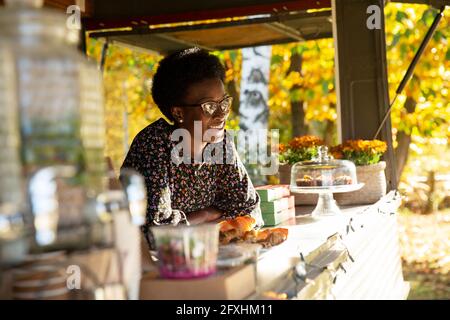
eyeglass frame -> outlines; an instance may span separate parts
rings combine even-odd
[[[233,101],[233,97],[229,95],[226,95],[226,96],[219,101],[220,102],[212,101],[208,101],[201,103],[196,104],[192,104],[176,105],[179,107],[201,107],[202,109],[203,114],[210,117],[214,115],[220,107],[221,112],[225,114],[229,112],[231,109]],[[214,110],[211,114],[206,111],[205,109],[205,105],[210,103],[214,103],[216,106]],[[230,99],[230,103],[228,109],[224,111],[221,105],[226,99]]]

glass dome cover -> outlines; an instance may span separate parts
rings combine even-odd
[[[353,162],[346,160],[337,160],[328,155],[328,148],[325,146],[319,146],[318,151],[318,156],[310,161],[299,162],[293,165],[291,172],[291,188],[306,188],[311,187],[315,188],[345,186],[357,184],[356,168]]]
[[[333,197],[333,193],[352,192],[360,189],[365,185],[362,183],[357,183],[356,168],[353,162],[346,160],[336,160],[328,155],[328,148],[321,145],[318,149],[318,156],[312,160],[297,163],[292,167],[291,174],[291,178],[290,191],[296,193],[316,193],[319,195],[317,205],[310,215],[314,218],[321,218],[340,214],[340,210]]]

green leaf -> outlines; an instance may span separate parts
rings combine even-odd
[[[391,48],[395,47],[399,40],[400,40],[401,36],[400,34],[395,34],[393,38],[392,42],[389,46],[389,48]]]
[[[328,89],[328,82],[324,80],[322,82],[322,90],[323,94],[328,94],[329,90]]]
[[[403,37],[404,36],[405,37],[409,37],[413,34],[412,33],[411,29],[407,29],[404,33]]]
[[[432,65],[428,60],[424,60],[422,64],[425,69],[432,69]]]
[[[403,59],[406,57],[408,51],[408,47],[405,43],[402,43],[401,47],[400,45],[400,58]]]
[[[432,23],[435,17],[435,10],[431,9],[427,9],[423,14],[421,19],[423,23],[427,26],[431,26]]]
[[[235,62],[237,58],[237,52],[236,50],[232,50],[231,52],[230,50],[230,59],[233,61],[231,62]]]
[[[303,45],[298,45],[294,47],[291,50],[291,54],[296,54],[301,55],[308,49]]]
[[[280,55],[273,55],[271,60],[271,64],[281,64],[283,61],[283,57]]]
[[[404,12],[400,11],[398,11],[396,15],[396,21],[401,22],[402,22],[403,19],[408,19],[408,15]]]
[[[438,42],[442,39],[445,39],[445,37],[443,33],[441,31],[437,30],[436,30],[433,36],[434,41]]]
[[[294,102],[302,101],[303,99],[303,94],[301,89],[294,89],[289,92],[289,96],[291,101]]]
[[[431,96],[436,97],[436,92],[430,88],[427,88],[423,91],[422,91],[425,98],[427,99]]]
[[[446,54],[445,59],[449,61],[450,61],[450,48],[448,48]]]

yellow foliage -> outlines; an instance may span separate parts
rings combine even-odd
[[[303,101],[306,123],[326,121],[335,122],[337,118],[334,70],[334,51],[333,38],[272,46],[272,61],[270,71],[268,104],[270,112],[269,127],[280,129],[280,141],[287,142],[291,137],[291,100]],[[128,146],[136,134],[153,121],[162,116],[153,101],[150,92],[151,80],[161,56],[154,53],[138,52],[111,44],[109,48],[104,69],[104,78],[107,139],[106,154],[112,158],[116,169],[120,166]],[[416,150],[424,149],[429,139],[438,138],[447,143],[450,139],[450,104],[449,100],[450,78],[450,52],[448,42],[450,38],[450,10],[446,10],[445,16],[417,66],[414,75],[393,107],[392,122],[395,146],[395,135],[401,131],[411,133]],[[391,99],[428,28],[435,14],[428,6],[407,4],[388,3],[385,9],[389,92]],[[242,56],[240,50],[214,52],[226,65],[226,83],[235,83],[238,94],[241,75]],[[89,39],[88,48],[88,55],[96,61],[100,61],[102,42]],[[302,69],[288,72],[292,55],[296,52],[300,53],[302,58]],[[407,97],[413,98],[417,103],[415,112],[409,113],[403,108]],[[238,128],[239,122],[238,115],[231,114],[227,128]],[[429,137],[422,141],[420,137]],[[205,21],[213,23],[217,21]]]

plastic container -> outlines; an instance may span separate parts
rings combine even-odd
[[[216,272],[217,258],[218,252],[219,228],[218,224],[204,224],[193,226],[159,226],[151,228],[155,241],[158,259],[158,264],[160,275],[165,278],[180,279],[186,279],[206,277]]]
[[[259,244],[241,243],[239,245],[235,244],[231,244],[219,246],[218,260],[217,263],[218,267],[228,268],[233,267],[239,266],[253,259],[256,260],[259,250],[263,247]]]

